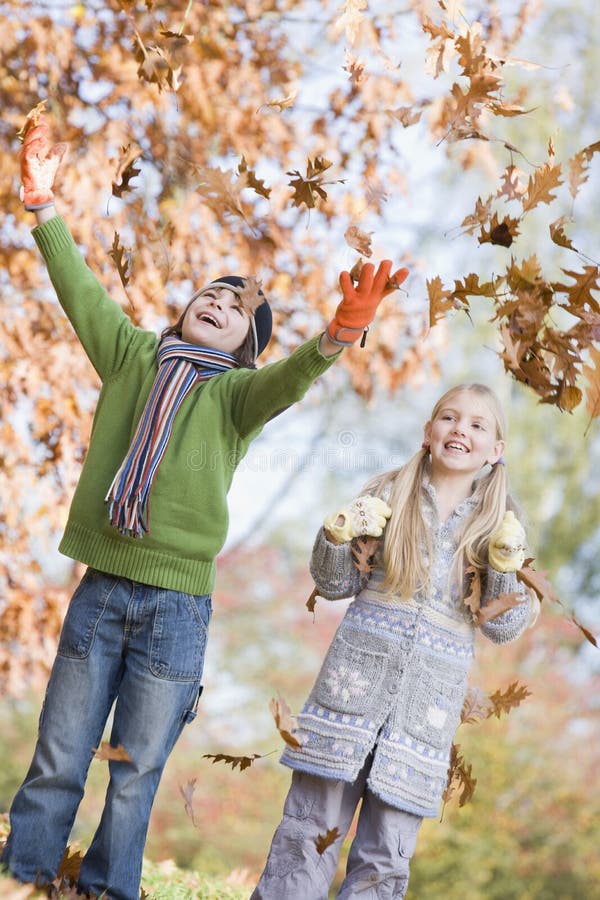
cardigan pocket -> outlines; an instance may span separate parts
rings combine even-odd
[[[449,746],[458,726],[465,692],[468,672],[450,663],[432,658],[426,660],[422,658],[416,661],[409,675],[406,726],[406,732],[414,738],[438,749],[443,749]]]
[[[386,642],[357,629],[342,625],[336,634],[326,656],[313,691],[313,697],[317,703],[333,711],[355,715],[374,714],[381,704],[381,687],[387,670],[388,646]]]

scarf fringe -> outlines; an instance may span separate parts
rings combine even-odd
[[[167,449],[175,417],[185,398],[197,384],[238,366],[237,360],[229,353],[185,343],[173,335],[162,339],[157,350],[158,371],[127,453],[108,490],[105,499],[111,524],[124,536],[140,539],[149,531],[149,500],[154,479]]]

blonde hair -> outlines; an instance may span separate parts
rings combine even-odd
[[[401,468],[377,477],[366,486],[365,491],[384,497],[393,511],[385,530],[383,559],[386,574],[384,586],[391,592],[406,600],[430,584],[429,562],[433,557],[431,534],[423,515],[421,486],[428,467],[428,449],[422,448]],[[478,477],[475,483],[474,495],[478,502],[471,516],[467,518],[458,539],[458,545],[452,564],[450,581],[462,586],[465,569],[470,565],[483,570],[487,563],[487,547],[490,534],[499,526],[507,509],[517,510],[517,504],[507,495],[507,480],[504,464],[495,464],[487,472]],[[434,421],[440,410],[457,394],[470,391],[479,395],[487,404],[495,419],[496,440],[504,441],[506,432],[504,414],[496,394],[487,386],[476,383],[458,384],[445,393],[437,402],[432,411],[430,421]]]

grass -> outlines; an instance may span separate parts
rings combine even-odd
[[[194,871],[180,869],[169,859],[156,864],[145,858],[143,866],[142,887],[141,897],[145,900],[247,900],[254,886],[254,882],[245,871],[237,870],[226,876],[204,876]],[[61,898],[75,900],[75,892],[57,881],[50,891],[37,888],[33,885],[20,883],[4,873],[0,872],[0,897],[4,900],[35,900],[51,896],[52,900]],[[75,871],[80,860],[80,853],[76,847],[70,847],[69,870]],[[7,816],[0,816],[0,851],[7,831]]]
[[[145,860],[143,875],[143,892],[141,896],[149,900],[248,900],[254,885],[246,880],[245,873],[233,873],[225,878],[207,877],[188,871],[181,870],[168,861],[156,865]],[[22,884],[4,874],[0,874],[0,896],[5,900],[41,900],[49,896],[47,891],[38,889],[29,884]],[[58,888],[51,893],[52,898],[67,898],[75,900],[74,892],[66,888]]]

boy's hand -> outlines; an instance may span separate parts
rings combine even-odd
[[[392,512],[391,508],[381,498],[365,495],[357,498],[346,507],[326,517],[324,521],[324,528],[328,535],[336,542],[343,543],[351,540],[356,537],[365,536],[380,537]]]
[[[526,538],[524,530],[512,511],[506,511],[503,520],[496,532],[490,537],[488,552],[488,559],[491,566],[496,570],[503,573],[518,571],[523,565],[525,557],[525,542]]]
[[[24,140],[20,153],[20,165],[22,186],[20,196],[27,210],[39,210],[51,206],[54,201],[54,195],[52,189],[57,170],[68,148],[67,143],[58,143],[51,147],[48,137],[48,127],[46,123],[40,120],[36,125],[33,120],[29,120],[25,132]]]
[[[353,284],[350,274],[345,271],[341,273],[339,281],[344,296],[337,308],[333,319],[327,327],[326,332],[328,338],[335,344],[342,346],[349,346],[359,339],[374,317],[378,306],[382,299],[402,284],[408,275],[408,269],[402,268],[390,276],[392,261],[384,260],[379,265],[376,272],[372,263],[366,263],[362,268],[357,285]]]

